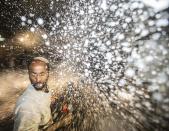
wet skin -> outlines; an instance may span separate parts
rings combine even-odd
[[[29,78],[31,82],[31,83],[34,87],[36,90],[44,90],[42,89],[46,88],[49,75],[49,74],[46,63],[36,60],[38,61],[34,61],[30,64],[29,69]]]

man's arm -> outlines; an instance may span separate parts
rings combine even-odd
[[[14,123],[14,131],[38,131],[40,122],[40,114],[35,112],[31,110],[29,110],[29,107],[20,107],[15,116]]]

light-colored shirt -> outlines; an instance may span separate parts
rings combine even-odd
[[[42,126],[48,123],[51,118],[51,112],[50,108],[51,98],[51,93],[46,93],[41,91],[37,91],[32,85],[29,85],[25,92],[20,96],[16,104],[15,110],[14,113],[14,131],[39,131],[39,126]]]

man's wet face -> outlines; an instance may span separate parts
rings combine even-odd
[[[45,63],[41,61],[35,60],[37,61],[34,61],[30,64],[29,69],[29,76],[31,83],[34,87],[36,90],[42,90],[45,86],[46,88],[48,78],[48,74],[49,76],[48,72],[46,63]]]

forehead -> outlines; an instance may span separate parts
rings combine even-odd
[[[36,70],[38,71],[43,70],[41,71],[46,70],[47,70],[47,64],[41,61],[37,60],[34,61],[33,60],[29,66],[29,70],[37,71]]]

